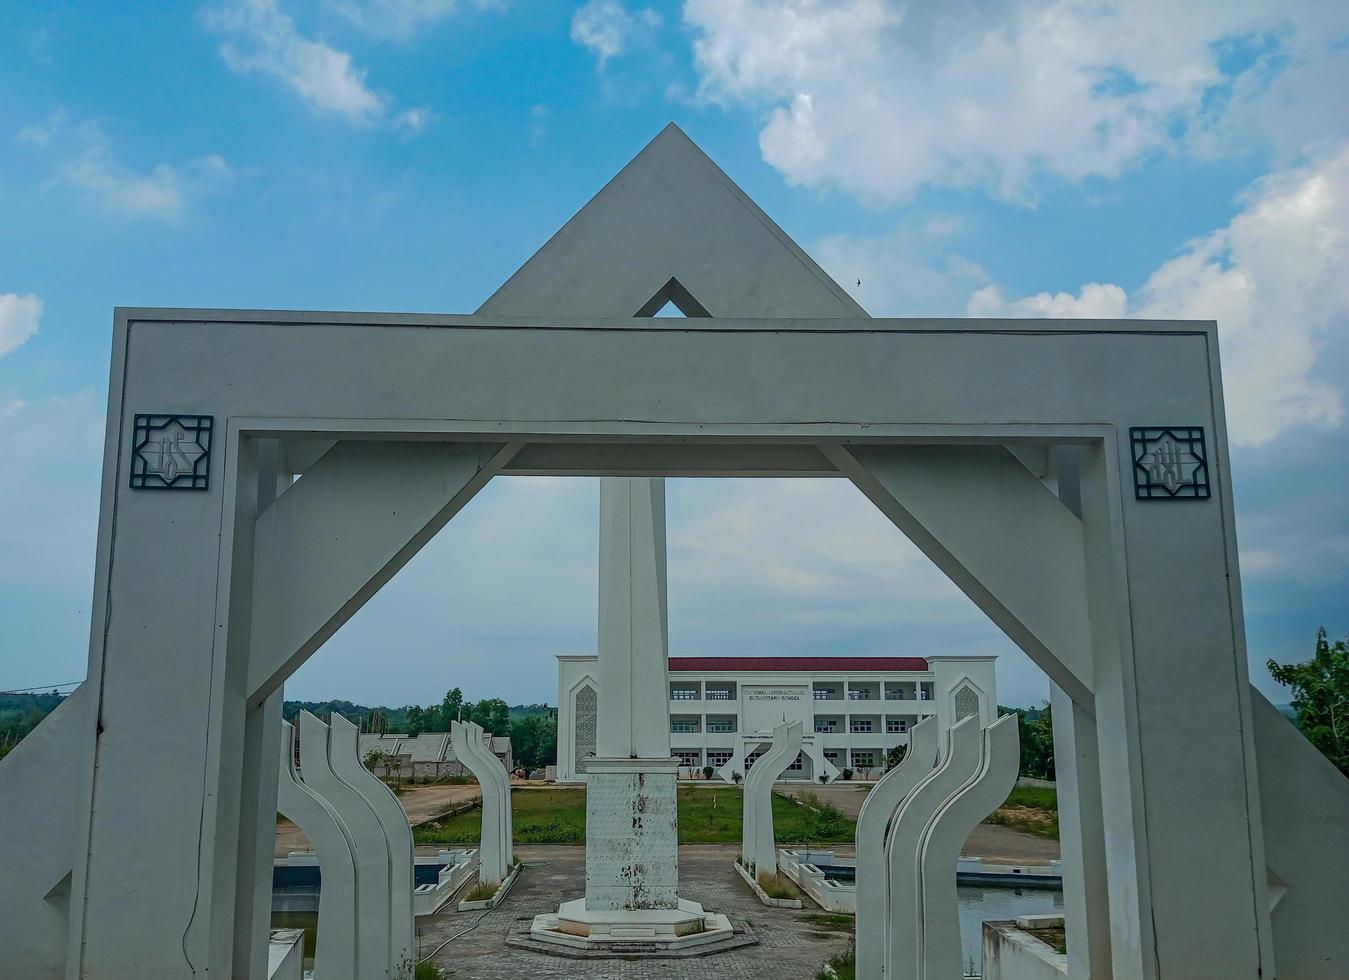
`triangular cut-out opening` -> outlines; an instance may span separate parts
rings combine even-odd
[[[635,317],[665,317],[708,318],[712,315],[677,279],[672,277],[635,313]]]

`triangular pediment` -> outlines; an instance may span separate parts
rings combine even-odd
[[[863,317],[866,313],[705,154],[672,122],[519,269],[477,312],[487,315],[649,317],[671,302],[688,317]]]

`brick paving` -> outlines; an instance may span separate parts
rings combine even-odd
[[[705,957],[679,959],[575,960],[507,947],[503,941],[511,934],[527,930],[535,914],[554,911],[560,902],[584,895],[584,848],[556,846],[520,846],[515,852],[529,867],[502,904],[489,913],[459,913],[452,904],[439,916],[418,920],[418,942],[424,956],[442,942],[478,924],[437,952],[433,958],[455,980],[532,980],[536,978],[584,978],[596,980],[703,980],[714,977],[730,980],[804,980],[815,977],[825,960],[850,946],[851,932],[836,932],[837,927],[812,923],[805,917],[820,912],[808,903],[802,911],[771,909],[762,905],[732,868],[737,847],[687,846],[679,850],[680,895],[729,916],[734,925],[747,921],[760,944]]]

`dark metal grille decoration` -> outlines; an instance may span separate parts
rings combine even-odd
[[[136,414],[134,424],[130,479],[130,487],[138,489],[187,490],[208,490],[210,454],[214,416],[163,414]]]
[[[1206,500],[1211,496],[1203,427],[1194,426],[1171,426],[1167,427],[1135,427],[1130,429],[1136,499]]]

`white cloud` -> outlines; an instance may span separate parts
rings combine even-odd
[[[214,192],[232,179],[234,173],[224,159],[217,155],[202,156],[180,167],[160,163],[143,173],[132,171],[114,160],[106,146],[99,144],[88,148],[73,159],[59,167],[51,182],[78,188],[108,210],[128,215],[175,220],[183,216],[188,199],[196,195]]]
[[[42,299],[35,294],[0,293],[0,357],[12,352],[38,332],[43,307]],[[9,403],[4,410],[3,415],[15,414],[9,410],[17,404],[21,410],[23,403],[17,399]]]
[[[415,107],[399,113],[391,120],[395,126],[404,129],[413,134],[420,133],[429,125],[433,117],[428,107]]]
[[[31,124],[20,129],[17,135],[18,142],[44,149],[68,122],[68,115],[64,109],[58,108],[52,112],[45,122]]]
[[[924,185],[976,187],[1018,202],[1032,201],[1039,178],[1115,177],[1153,155],[1174,152],[1208,153],[1271,143],[1294,146],[1346,128],[1341,96],[1349,75],[1341,44],[1349,27],[1349,5],[1311,0],[1212,0],[1208,2],[1028,0],[1000,3],[903,4],[897,0],[687,0],[683,18],[697,33],[693,51],[703,99],[748,106],[766,114],[759,141],[763,158],[795,185],[839,187],[864,199],[886,203],[905,198]]]
[[[232,181],[234,174],[228,163],[219,155],[207,154],[182,164],[159,163],[142,172],[127,166],[116,158],[100,125],[94,121],[72,122],[64,110],[58,109],[44,123],[28,125],[19,131],[18,141],[56,157],[55,170],[46,185],[73,188],[102,209],[123,215],[173,221],[182,218],[191,199],[219,192]]]
[[[660,17],[654,10],[646,8],[634,13],[627,10],[619,0],[589,0],[573,14],[570,35],[574,42],[588,49],[596,56],[599,68],[603,68],[607,61],[622,54],[632,47],[648,41],[660,23]]]
[[[991,284],[972,293],[967,305],[967,313],[971,316],[1006,316],[1084,318],[1120,318],[1126,316],[1127,298],[1125,291],[1116,285],[1092,282],[1084,285],[1077,296],[1064,292],[1053,294],[1046,292],[1008,302],[997,285]]]
[[[962,230],[962,221],[950,215],[931,216],[918,230],[908,221],[879,236],[830,235],[816,243],[811,252],[823,268],[873,316],[958,315],[970,291],[988,281],[988,275],[979,265],[949,250],[949,238]]]
[[[1189,242],[1181,254],[1160,266],[1131,298],[1115,285],[1087,284],[1077,297],[1062,293],[1007,301],[996,287],[987,287],[972,294],[967,311],[973,315],[1108,316],[1124,315],[1155,318],[1217,319],[1219,326],[1225,399],[1233,443],[1260,446],[1294,425],[1336,428],[1345,414],[1342,388],[1317,376],[1317,357],[1328,335],[1349,329],[1349,142],[1312,164],[1276,172],[1256,182],[1240,197],[1240,210],[1227,226]]]
[[[548,113],[547,106],[540,104],[535,104],[530,107],[529,117],[530,121],[528,142],[531,149],[537,149],[542,143],[547,133]]]
[[[363,125],[386,121],[415,131],[425,125],[430,113],[423,108],[394,113],[388,98],[370,88],[366,81],[366,70],[355,66],[351,55],[324,42],[304,36],[297,29],[294,20],[277,6],[276,0],[239,0],[229,6],[203,12],[203,19],[207,26],[228,38],[220,44],[220,54],[231,69],[241,74],[260,73],[279,79],[316,110],[337,115],[354,124]]]
[[[502,8],[505,4],[499,0],[473,0],[469,4],[458,0],[351,0],[334,4],[336,8],[356,26],[372,34],[403,40],[413,38],[417,31],[468,6],[481,10]]]

